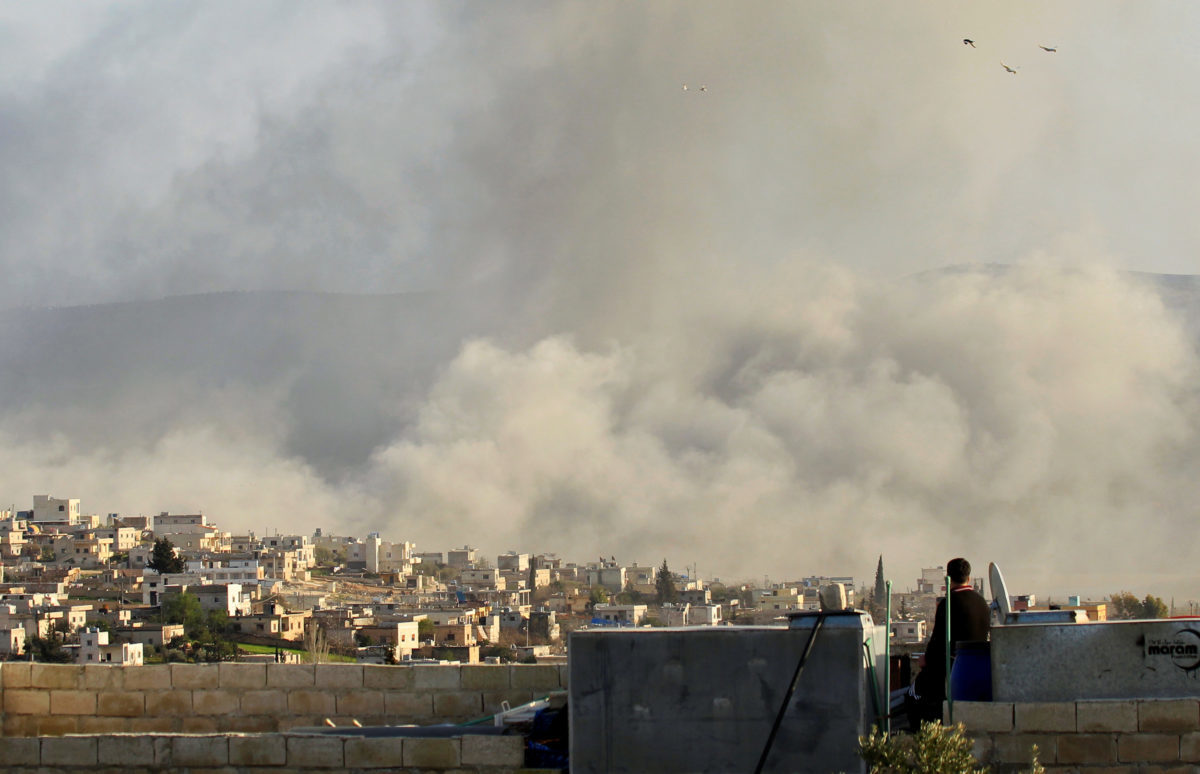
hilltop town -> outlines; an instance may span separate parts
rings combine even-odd
[[[35,495],[30,511],[0,511],[0,658],[133,665],[178,661],[303,661],[348,660],[371,663],[553,661],[565,659],[566,633],[575,628],[602,626],[712,626],[779,622],[790,612],[818,609],[820,587],[841,584],[848,601],[884,614],[867,589],[856,590],[853,577],[812,576],[779,583],[727,584],[672,571],[667,564],[620,563],[615,556],[577,564],[554,555],[511,552],[488,558],[469,546],[424,552],[413,543],[372,534],[359,537],[328,534],[231,534],[203,514],[89,515],[81,513],[79,499]],[[892,636],[897,644],[924,642],[928,618],[941,587],[942,567],[925,569],[914,590],[893,595]],[[1089,607],[1091,620],[1104,619],[1103,605]],[[1014,604],[1029,606],[1036,600],[1018,597]]]

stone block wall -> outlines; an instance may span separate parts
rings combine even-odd
[[[231,663],[150,665],[138,667],[36,664],[6,661],[0,665],[0,709],[5,737],[57,736],[62,734],[279,732],[300,727],[322,725],[327,718],[340,727],[356,720],[365,725],[456,723],[498,712],[506,700],[513,707],[566,688],[567,667],[555,665],[423,665],[401,666],[337,664],[304,665]]]
[[[525,740],[520,736],[469,736],[445,738],[375,738],[301,735],[283,733],[258,735],[224,734],[177,735],[167,734],[102,734],[59,737],[0,737],[0,757],[5,772],[48,774],[105,771],[119,771],[123,774],[172,774],[176,772],[218,771],[230,774],[245,772],[318,772],[325,774],[335,771],[376,772],[408,770],[427,772],[477,772],[481,774],[509,774],[523,770]]]
[[[1126,772],[1133,774],[1200,771],[1200,699],[1155,699],[1028,703],[1022,702],[954,703],[954,722],[963,724],[973,740],[977,757],[1001,771],[1027,770],[1032,746],[1036,744],[1040,760],[1048,772]]]

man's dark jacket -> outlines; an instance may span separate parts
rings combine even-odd
[[[952,656],[954,643],[969,641],[982,641],[988,639],[991,616],[990,606],[983,596],[969,586],[955,587],[950,593],[951,605],[951,624]],[[945,599],[938,602],[935,614],[935,623],[925,650],[926,663],[916,680],[916,690],[923,702],[937,702],[939,707],[945,696]]]

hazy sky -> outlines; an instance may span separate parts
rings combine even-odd
[[[455,293],[425,324],[439,331],[473,314],[472,337],[447,343],[415,387],[377,411],[403,420],[342,465],[332,465],[282,380],[219,385],[107,447],[88,445],[24,406],[0,412],[14,498],[64,486],[93,510],[207,507],[219,522],[260,530],[264,523],[376,528],[434,550],[474,539],[486,550],[554,550],[582,562],[598,552],[648,562],[699,563],[703,575],[870,574],[878,552],[892,558],[899,589],[948,553],[1003,559],[1016,575],[1059,591],[1200,591],[1189,574],[1198,419],[1196,343],[1160,301],[1117,271],[1196,274],[1200,164],[1193,137],[1200,120],[1200,7],[1181,2],[977,3],[314,3],[290,1],[252,3],[0,3],[0,308],[70,306],[229,290]],[[911,283],[907,276],[947,265],[1018,263],[1006,276],[969,273]],[[212,481],[245,480],[230,493],[213,496]],[[538,546],[520,537],[541,523]]]

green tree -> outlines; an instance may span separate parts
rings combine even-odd
[[[43,638],[37,636],[26,639],[25,645],[27,653],[31,654],[33,660],[45,663],[69,663],[73,662],[73,656],[63,648],[62,642],[57,638],[53,637]]]
[[[423,561],[413,564],[413,571],[415,574],[436,578],[438,576],[439,568],[435,563]]]
[[[878,561],[873,592],[873,602],[882,609],[886,606],[886,583],[885,579],[882,558],[880,554]]]
[[[236,644],[227,638],[229,630],[228,614],[223,610],[205,611],[194,594],[185,592],[180,594],[167,597],[162,604],[162,615],[165,622],[184,625],[185,637],[179,642],[172,641],[172,648],[183,651],[189,661],[203,661],[212,662],[236,659],[237,651]]]
[[[1147,594],[1141,603],[1141,610],[1140,617],[1147,619],[1153,619],[1166,618],[1169,613],[1168,607],[1161,598]]]
[[[641,604],[644,600],[644,595],[634,587],[632,580],[628,580],[624,589],[618,596],[618,600],[620,604]]]
[[[972,740],[965,735],[963,725],[945,727],[936,722],[923,722],[916,734],[883,735],[874,727],[869,736],[859,738],[859,756],[867,763],[869,774],[987,774],[988,768],[980,766],[972,754]],[[1031,745],[1029,774],[1044,774],[1045,769],[1039,762],[1037,745]]]
[[[435,634],[435,624],[431,619],[427,618],[418,619],[418,637],[421,642],[434,639]]]
[[[323,545],[317,545],[314,549],[314,559],[318,566],[333,566],[337,560],[337,556],[333,550],[327,546]]]
[[[1167,615],[1166,605],[1159,598],[1148,595],[1142,601],[1127,591],[1122,591],[1110,596],[1108,618],[1116,619],[1161,618]]]
[[[162,614],[166,623],[184,625],[186,636],[193,639],[200,638],[208,633],[208,624],[207,617],[198,598],[193,594],[185,592],[176,595],[168,596],[162,604]]]
[[[608,590],[602,586],[597,585],[592,588],[589,595],[589,609],[598,604],[608,604],[610,597]]]
[[[657,600],[659,604],[664,604],[668,602],[675,602],[678,598],[678,594],[672,574],[668,567],[665,557],[663,562],[656,575],[655,583]]]
[[[147,567],[160,573],[180,573],[185,571],[186,566],[182,559],[177,556],[173,544],[165,537],[154,541],[152,559],[147,563]]]

